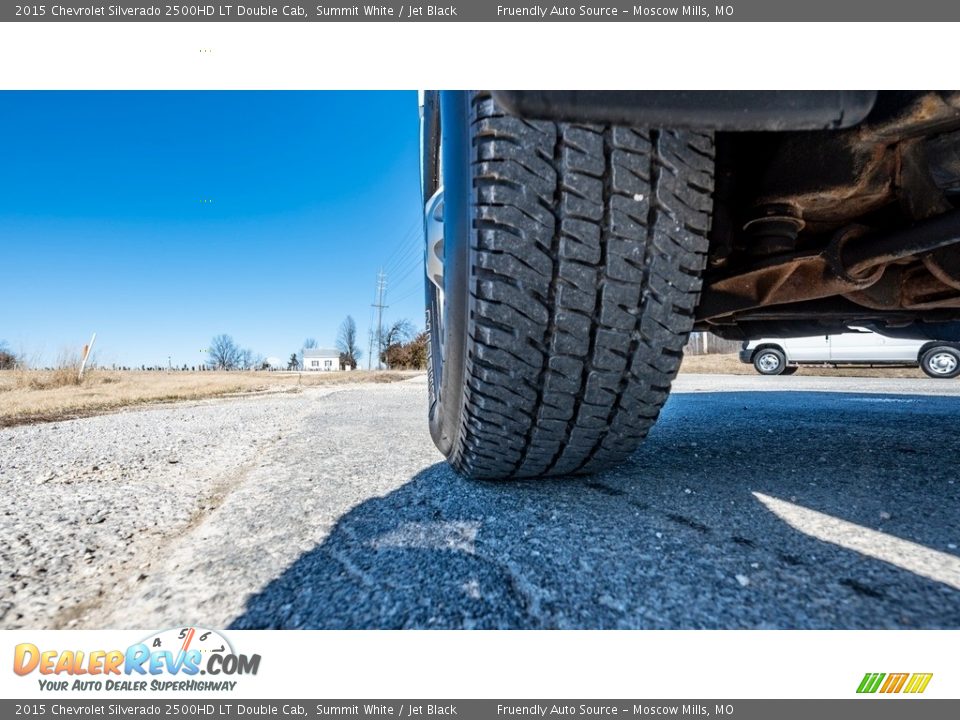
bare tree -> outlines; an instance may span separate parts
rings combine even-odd
[[[351,368],[355,368],[359,359],[362,357],[362,352],[357,342],[357,331],[356,324],[352,316],[348,315],[340,326],[336,343],[336,347],[340,351],[341,357],[341,364],[351,366]]]
[[[391,367],[391,362],[392,350],[412,339],[416,332],[414,325],[408,319],[402,319],[395,322],[390,326],[383,328],[380,335],[381,339],[380,356],[381,360],[385,363],[388,369]]]
[[[0,370],[6,370],[13,369],[17,366],[18,358],[9,347],[5,341],[0,341]]]
[[[240,349],[236,344],[231,336],[226,334],[220,334],[213,338],[208,350],[209,358],[206,363],[214,369],[223,370],[229,370],[236,369],[240,364],[242,358]]]
[[[303,344],[302,349],[298,355],[298,367],[304,367],[304,356],[303,354],[305,350],[313,349],[317,347],[317,340],[311,337],[309,337],[304,340]]]
[[[239,351],[238,366],[242,369],[250,369],[255,367],[255,356],[253,351],[247,347]]]
[[[412,323],[406,319],[396,320],[391,326],[384,329],[382,336],[383,340],[385,346],[406,342],[413,337],[416,331]]]

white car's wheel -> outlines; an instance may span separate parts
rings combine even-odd
[[[787,367],[786,360],[784,353],[776,348],[763,348],[754,355],[753,364],[758,373],[765,375],[778,375],[783,373]]]
[[[936,346],[926,351],[921,358],[920,366],[924,373],[933,378],[942,379],[956,378],[960,374],[960,350],[950,346]]]

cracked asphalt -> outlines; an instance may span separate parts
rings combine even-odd
[[[448,468],[432,445],[425,426],[425,379],[145,408],[85,419],[0,430],[0,628],[157,628],[185,624],[238,628],[960,628],[960,382],[908,379],[803,377],[784,378],[683,375],[645,445],[626,465],[593,477],[514,483],[480,483],[463,480]]]

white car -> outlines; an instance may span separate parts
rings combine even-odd
[[[761,375],[793,374],[799,364],[848,364],[918,366],[930,377],[941,379],[955,378],[960,374],[960,344],[955,344],[889,337],[860,328],[850,333],[792,338],[762,338],[744,342],[739,355],[742,362],[752,364]]]

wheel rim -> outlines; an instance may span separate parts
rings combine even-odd
[[[957,358],[952,353],[944,352],[937,352],[929,357],[926,364],[930,371],[937,375],[948,375],[954,372],[958,366]]]
[[[779,357],[773,353],[768,352],[760,355],[757,360],[758,367],[764,372],[774,372],[779,368],[780,364]]]
[[[444,268],[444,224],[443,219],[444,197],[442,185],[427,202],[424,208],[424,222],[426,246],[425,251],[425,265],[427,278],[436,288],[439,294],[439,319],[442,326],[438,329],[442,331],[443,312]]]

